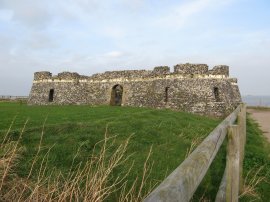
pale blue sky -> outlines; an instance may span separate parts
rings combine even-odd
[[[174,65],[178,63],[205,63],[211,67],[215,65],[225,64],[230,66],[231,77],[237,77],[242,95],[270,95],[270,0],[168,0],[164,1],[150,0],[57,0],[50,1],[38,0],[0,0],[0,95],[28,95],[35,71],[48,70],[55,74],[65,70],[87,75],[110,70],[135,69],[151,69],[155,66],[164,65],[170,66],[172,71]]]

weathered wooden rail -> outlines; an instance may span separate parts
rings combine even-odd
[[[19,96],[5,95],[0,95],[0,99],[9,100],[27,100],[28,98],[28,96]]]
[[[172,172],[159,186],[144,199],[144,202],[184,202],[190,200],[207,172],[210,166],[221,146],[226,136],[228,136],[226,167],[220,187],[216,197],[216,202],[227,201],[236,202],[243,186],[242,173],[243,168],[244,148],[246,140],[246,107],[244,104],[240,104],[231,114],[216,127],[194,151],[190,154],[188,158],[183,161],[181,165]]]

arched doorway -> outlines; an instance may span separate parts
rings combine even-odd
[[[118,85],[113,86],[111,94],[111,99],[110,104],[113,106],[121,106],[122,102],[123,88],[121,85],[117,84]]]

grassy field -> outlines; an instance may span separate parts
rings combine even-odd
[[[46,159],[46,170],[45,175],[50,175],[52,170],[54,176],[61,171],[65,175],[69,175],[71,165],[78,165],[87,161],[93,152],[98,156],[102,148],[102,143],[95,145],[104,139],[104,133],[109,138],[106,159],[113,155],[114,151],[129,138],[130,138],[125,154],[129,158],[113,169],[109,181],[113,181],[131,169],[126,179],[128,187],[131,187],[134,181],[140,182],[143,176],[144,164],[151,149],[151,155],[148,162],[148,168],[152,165],[152,169],[144,186],[142,194],[159,183],[179,165],[185,158],[191,145],[195,146],[217,126],[220,120],[167,110],[157,110],[145,108],[117,107],[101,106],[97,107],[83,106],[28,106],[24,104],[1,102],[0,107],[0,133],[2,140],[13,121],[10,136],[11,140],[18,140],[24,124],[28,120],[20,142],[22,149],[19,160],[14,172],[22,179],[26,178],[32,165],[33,160],[38,151],[39,156],[31,174],[30,180],[37,179],[40,175],[40,166],[49,150],[50,151]],[[264,166],[258,176],[264,175],[269,180],[270,163],[269,156],[269,149],[255,123],[248,120],[248,140],[245,164],[245,172],[260,166]],[[225,164],[225,144],[219,153],[206,177],[196,193],[194,202],[202,198],[213,200],[222,176]],[[263,201],[270,197],[267,189],[270,190],[269,184],[263,182],[257,187]],[[114,201],[121,193],[117,191],[109,197],[107,201]],[[140,183],[136,184],[136,191],[140,190]],[[244,201],[251,198],[243,198]],[[71,170],[76,170],[74,166]],[[121,182],[117,186],[121,187]]]

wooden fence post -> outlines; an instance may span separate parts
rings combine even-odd
[[[229,202],[236,202],[238,201],[239,191],[239,172],[240,152],[240,142],[239,131],[240,127],[237,125],[233,125],[228,127],[228,143],[227,147],[226,172],[226,201]]]
[[[239,130],[240,144],[240,154],[239,171],[239,193],[242,193],[244,184],[243,183],[243,165],[245,149],[246,139],[246,108],[245,104],[241,104],[241,109],[240,113],[239,113],[237,118],[237,122],[239,126],[240,132]]]

